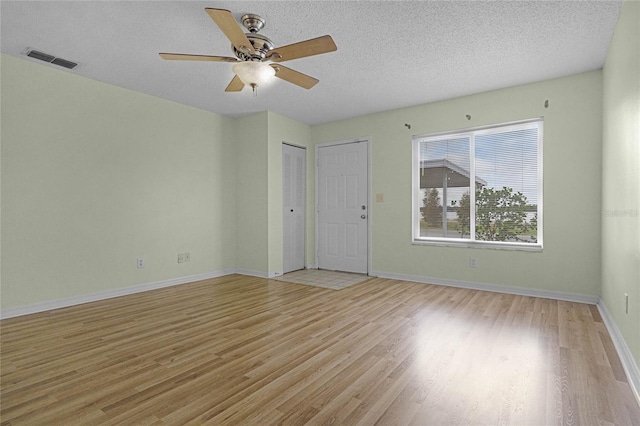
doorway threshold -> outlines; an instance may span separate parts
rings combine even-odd
[[[364,274],[316,269],[304,269],[287,273],[279,277],[273,279],[281,281],[314,286],[319,287],[336,290],[343,289],[352,285],[361,283],[369,279],[374,278]]]

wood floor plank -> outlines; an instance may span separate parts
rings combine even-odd
[[[632,393],[610,337],[596,307],[577,303],[376,278],[339,291],[239,275],[228,276],[0,321],[0,421],[1,425],[230,424],[344,424],[416,425],[445,424],[588,424],[640,425],[640,408]]]

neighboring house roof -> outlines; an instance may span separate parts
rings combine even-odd
[[[443,177],[446,172],[447,179],[446,182],[446,187],[470,187],[470,181],[469,183],[470,172],[462,167],[446,159],[437,159],[433,160],[421,160],[420,167],[425,172],[420,174],[420,188],[440,188],[445,187]],[[483,179],[477,176],[475,180],[478,185],[482,186],[486,186],[487,182]]]

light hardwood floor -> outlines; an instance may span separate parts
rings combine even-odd
[[[633,397],[610,338],[595,306],[550,300],[373,278],[340,291],[237,275],[224,277],[1,321],[1,425],[142,424],[287,424],[402,425],[479,424],[549,425],[556,424],[640,424],[640,408]]]

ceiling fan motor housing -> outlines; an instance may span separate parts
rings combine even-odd
[[[257,34],[265,25],[265,20],[257,14],[246,14],[242,16],[241,21],[243,25],[249,32],[245,34],[247,38],[251,43],[255,53],[251,53],[239,50],[234,46],[232,47],[235,55],[242,61],[263,61],[267,56],[269,51],[275,47],[272,41],[268,37]]]
[[[274,49],[275,45],[273,43],[268,37],[255,33],[247,33],[246,36],[251,43],[254,49],[255,53],[246,53],[239,50],[232,45],[235,56],[244,61],[258,60],[261,61],[265,59],[267,55],[270,50]]]

